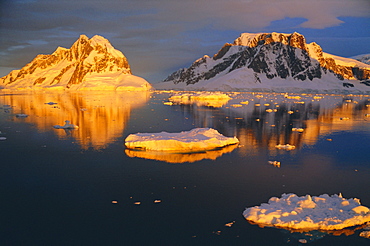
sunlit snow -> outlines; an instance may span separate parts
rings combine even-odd
[[[170,97],[169,99],[170,103],[181,104],[193,104],[193,103],[199,106],[220,107],[221,107],[227,103],[231,98],[231,97],[226,94],[218,92],[195,92],[193,93],[182,93],[176,94]]]
[[[125,140],[125,146],[130,149],[139,149],[146,150],[165,151],[190,152],[202,151],[214,149],[225,146],[239,143],[239,140],[235,137],[228,137],[224,136],[214,129],[210,128],[196,128],[189,131],[185,131],[178,133],[170,133],[166,132],[154,133],[144,133],[130,134]]]
[[[247,208],[243,213],[244,217],[251,222],[263,226],[272,226],[281,228],[292,229],[317,230],[339,230],[345,228],[364,224],[370,221],[370,209],[361,205],[359,199],[355,198],[346,199],[339,195],[331,195],[325,194],[318,196],[312,196],[308,195],[299,197],[295,194],[291,193],[289,194],[283,194],[281,198],[273,197],[269,199],[268,203],[264,203],[258,206]]]

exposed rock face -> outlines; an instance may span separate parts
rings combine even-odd
[[[339,80],[366,80],[370,78],[370,67],[355,66],[341,62],[336,62],[335,56],[324,53],[319,45],[315,43],[307,44],[304,36],[296,32],[291,34],[273,33],[262,33],[256,34],[244,33],[235,40],[233,44],[226,43],[213,58],[206,56],[197,60],[188,68],[177,71],[166,78],[163,82],[170,81],[175,84],[184,83],[191,85],[201,81],[205,81],[228,74],[234,71],[242,68],[248,70],[248,73],[254,73],[256,82],[260,82],[261,75],[265,75],[268,79],[279,78],[284,79],[291,78],[297,81],[311,81],[316,78],[321,79],[324,74],[331,74]]]
[[[89,39],[86,35],[81,35],[78,40],[74,43],[70,49],[59,47],[51,55],[38,55],[28,64],[20,70],[15,70],[4,77],[0,78],[0,84],[6,88],[28,88],[33,87],[50,88],[57,87],[70,88],[76,85],[83,87],[85,82],[88,82],[87,77],[91,78],[95,76],[104,77],[107,86],[110,82],[116,86],[120,83],[119,79],[124,75],[131,75],[130,67],[126,58],[122,53],[114,48],[107,39],[97,35]]]

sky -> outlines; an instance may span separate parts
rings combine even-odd
[[[0,78],[15,69],[20,69],[39,54],[52,54],[58,46],[70,48],[82,33],[90,38],[95,35],[100,35],[108,39],[114,47],[122,52],[128,60],[133,74],[144,78],[151,83],[159,82],[180,68],[188,67],[197,59],[205,55],[213,56],[226,43],[231,43],[242,33],[266,33],[273,32],[290,33],[297,32],[304,35],[308,43],[315,42],[321,46],[324,52],[345,57],[370,53],[370,0],[177,0],[32,0],[1,0],[0,5]]]

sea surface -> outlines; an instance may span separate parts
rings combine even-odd
[[[370,207],[370,96],[306,94],[228,93],[230,100],[202,100],[198,98],[174,101],[168,101],[176,92],[129,92],[53,93],[49,92],[27,93],[21,92],[0,94],[0,235],[0,245],[216,245],[358,245],[369,245],[370,240],[360,237],[361,227],[328,233],[318,232],[295,232],[250,224],[242,215],[244,209],[265,203],[272,197],[279,197],[286,192],[300,195],[342,194],[346,198],[359,198],[364,206]],[[241,144],[211,151],[183,154],[125,150],[124,141],[128,134],[150,132],[180,132],[202,127],[214,128],[226,136],[236,136]],[[80,127],[75,130],[54,129],[53,125],[63,125],[66,120]],[[275,148],[279,144],[295,145],[295,149],[289,150]],[[280,161],[280,167],[269,164],[269,161]]]

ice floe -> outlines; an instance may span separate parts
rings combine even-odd
[[[283,194],[281,198],[273,197],[269,199],[268,203],[264,203],[258,206],[248,208],[243,212],[243,216],[250,222],[263,226],[271,226],[288,229],[319,230],[339,230],[350,227],[364,224],[370,221],[370,209],[361,205],[359,199],[355,198],[346,199],[339,195],[335,194],[331,196],[325,194],[318,196],[312,196],[308,195],[299,197],[295,194],[291,193],[289,194]]]
[[[189,131],[185,131],[178,133],[170,133],[166,132],[154,133],[144,133],[130,134],[125,140],[125,146],[129,149],[151,150],[158,151],[192,152],[210,150],[230,145],[239,143],[239,140],[235,137],[228,137],[224,136],[214,129],[210,128],[196,128]]]
[[[218,92],[197,92],[193,93],[181,93],[174,95],[169,98],[170,103],[181,104],[195,104],[199,106],[217,107],[221,107],[227,103],[231,98],[231,97],[226,94]]]
[[[62,126],[60,125],[54,125],[53,127],[57,129],[78,129],[79,127],[77,125],[71,124],[69,120],[66,120],[65,123],[66,124]]]
[[[29,116],[26,114],[16,114],[16,117],[19,118],[24,118]]]

